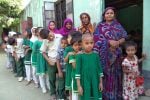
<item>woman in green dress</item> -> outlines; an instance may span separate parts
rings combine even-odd
[[[82,41],[83,51],[82,53],[77,55],[76,58],[76,73],[75,78],[77,79],[77,83],[78,91],[80,96],[80,100],[101,100],[102,98],[102,92],[101,92],[103,89],[102,81],[102,77],[103,75],[100,61],[99,56],[97,53],[95,53],[92,51],[94,44],[93,36],[89,33],[82,35]]]

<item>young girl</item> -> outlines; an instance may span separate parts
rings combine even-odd
[[[36,64],[37,60],[36,62],[37,58],[36,60],[37,56],[37,53],[36,52],[32,52],[31,55],[31,62],[32,70],[32,74],[35,85],[35,87],[39,88],[37,87],[39,87],[38,76],[36,74]],[[32,34],[32,36],[30,40],[30,48],[32,49],[34,44],[38,39],[36,32],[37,28],[35,27],[34,26],[31,30]]]
[[[36,59],[37,63],[36,61],[36,75],[38,75],[39,76],[40,86],[42,88],[42,92],[45,93],[47,92],[46,87],[46,80],[44,79],[46,79],[45,75],[47,71],[46,62],[42,54],[42,52],[40,52],[40,49],[42,45],[43,41],[44,38],[45,40],[48,36],[49,31],[45,29],[42,29],[39,34],[39,38],[33,45],[32,52],[34,53],[35,51],[37,55],[35,59]]]
[[[80,44],[81,46],[81,37],[77,37],[79,38],[72,38],[71,41],[71,45],[73,49],[73,51],[68,53],[70,54],[69,58],[69,63],[71,64],[72,70],[71,76],[72,78],[72,100],[78,100],[79,98],[78,99],[78,94],[77,85],[75,77],[76,65],[76,55],[80,52],[81,48]]]
[[[32,79],[31,68],[31,51],[32,53],[30,46],[30,39],[32,35],[31,30],[30,29],[26,29],[26,32],[23,34],[24,38],[23,44],[25,51],[25,56],[24,61],[26,72],[26,76],[28,83],[26,85],[30,84]]]
[[[93,36],[89,33],[85,34],[83,34],[82,39],[82,43],[83,53],[77,55],[76,58],[76,76],[75,74],[77,81],[78,91],[80,96],[80,100],[91,100],[93,97],[93,100],[101,100],[102,98],[102,93],[101,91],[103,90],[102,79],[103,74],[102,71],[99,55],[96,53],[95,53],[92,51],[94,44]]]
[[[124,75],[123,76],[123,99],[126,100],[134,100],[138,99],[138,93],[139,89],[142,89],[141,86],[139,87],[136,86],[135,80],[136,78],[140,73],[138,69],[138,63],[142,61],[143,59],[144,61],[145,56],[142,56],[144,57],[138,60],[137,56],[135,55],[137,46],[137,44],[132,41],[130,41],[126,43],[125,48],[127,55],[127,56],[123,61],[122,63]]]
[[[58,51],[57,59],[57,63],[58,77],[58,86],[57,90],[58,96],[57,98],[63,100],[65,99],[65,73],[66,71],[64,59],[64,51],[67,45],[68,45],[67,38],[65,37],[64,36],[61,40],[60,47]]]
[[[71,45],[71,39],[74,38],[78,38],[82,36],[82,34],[81,33],[77,31],[72,31],[74,32],[70,32],[69,36],[68,34],[68,40],[67,38],[68,42],[69,45],[65,48],[64,55],[64,60],[66,63],[66,75],[65,84],[65,88],[68,92],[69,89],[70,100],[72,99],[72,93],[71,92],[72,88],[70,87],[72,87],[71,82],[72,84],[72,79],[71,75],[72,71],[72,66],[70,62],[69,64],[69,56],[72,54],[68,52],[73,52],[73,49]]]

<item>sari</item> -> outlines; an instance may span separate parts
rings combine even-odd
[[[122,70],[121,65],[122,59],[122,51],[121,47],[116,48],[113,52],[110,48],[109,41],[110,40],[115,40],[117,41],[123,38],[125,38],[127,37],[127,33],[121,25],[117,20],[112,20],[114,21],[110,24],[107,24],[107,23],[103,21],[104,22],[99,23],[94,33],[94,39],[95,43],[94,47],[94,51],[98,52],[99,55],[101,59],[101,62],[104,75],[103,80],[104,89],[103,92],[103,99],[106,100],[122,100]]]

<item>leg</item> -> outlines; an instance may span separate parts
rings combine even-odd
[[[45,79],[45,75],[39,75],[39,79],[41,88],[42,88],[42,92],[45,93],[47,92],[46,88],[46,84],[45,81],[46,83]]]
[[[32,66],[32,74],[34,82],[37,86],[38,88],[38,76],[36,74],[36,70],[35,66]]]
[[[56,93],[56,75],[57,69],[56,65],[54,66],[48,66],[48,73],[49,77],[50,91],[50,95],[55,95]]]
[[[29,83],[31,80],[31,65],[27,65],[26,63],[25,67],[27,80]]]

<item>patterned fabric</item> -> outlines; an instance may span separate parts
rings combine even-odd
[[[105,23],[107,22],[101,22],[97,27],[94,33],[94,40],[95,42],[94,51],[98,52],[101,59],[102,66],[104,75],[104,84],[103,99],[106,100],[121,100],[122,94],[122,76],[121,61],[122,51],[120,47],[116,48],[117,49],[113,52],[109,49],[110,47],[109,42],[107,41],[111,40],[115,40],[117,41],[122,38],[126,38],[127,37],[127,33],[120,24],[120,23],[117,22],[117,20],[115,20],[110,24]]]
[[[64,61],[64,51],[65,49],[64,48],[60,48],[58,51],[57,59],[60,61],[61,69],[64,73],[66,70],[65,69],[65,65],[66,63]]]
[[[140,89],[142,89],[141,86],[137,87],[136,88],[135,77],[133,74],[134,73],[124,73],[123,82],[123,99],[126,100],[134,100],[138,98],[138,93],[139,95],[140,91],[144,91]],[[138,68],[138,60],[136,56],[134,56],[135,60],[133,61],[129,61],[126,57],[122,63],[122,66],[129,71],[137,73],[138,76],[140,74]]]

